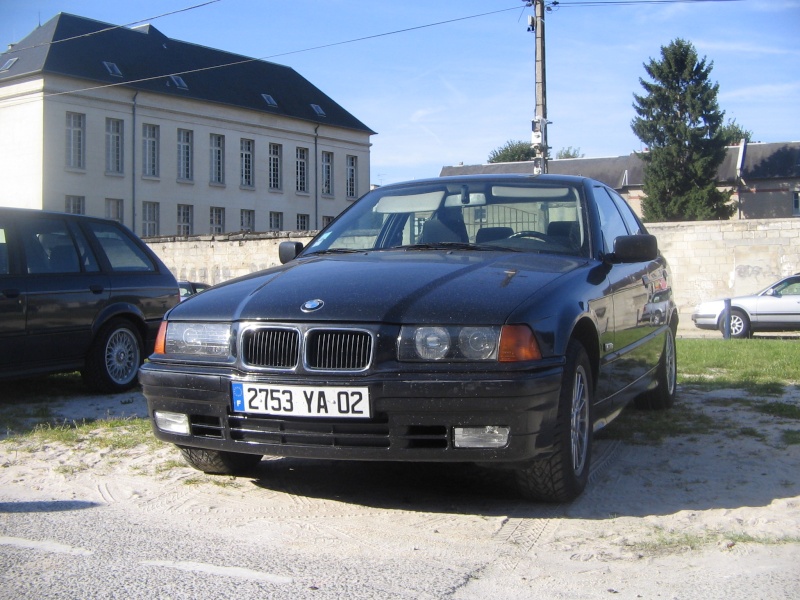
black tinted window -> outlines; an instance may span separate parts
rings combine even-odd
[[[606,189],[609,194],[616,205],[624,220],[631,234],[635,234],[646,233],[638,218],[625,200],[621,196],[614,192]]]
[[[33,274],[79,273],[81,269],[78,255],[75,245],[64,221],[60,219],[41,218],[23,222],[21,228],[26,264],[26,273]]]
[[[91,222],[89,226],[103,249],[113,270],[118,271],[154,271],[155,267],[143,249],[138,246],[135,241],[126,235],[122,230],[111,224],[95,222]]]

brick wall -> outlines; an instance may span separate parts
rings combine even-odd
[[[800,271],[800,219],[764,219],[760,220],[648,224],[649,231],[658,237],[660,249],[669,261],[673,272],[675,296],[684,324],[688,324],[693,307],[700,301],[752,293],[760,290],[781,277]],[[278,244],[288,240],[308,243],[311,232],[273,232],[257,234],[231,234],[216,236],[196,236],[189,238],[150,238],[146,241],[178,278],[215,284],[259,270],[278,265]]]

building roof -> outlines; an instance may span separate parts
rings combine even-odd
[[[577,175],[593,178],[615,189],[643,186],[644,163],[636,153],[625,156],[601,158],[553,159],[548,161],[548,172],[554,174]],[[754,180],[800,178],[800,142],[780,142],[778,143],[751,143],[746,145],[745,159],[742,177],[747,183]],[[440,172],[441,176],[458,175],[478,173],[533,173],[533,162],[496,163],[477,165],[444,166]],[[727,147],[726,157],[718,171],[718,182],[732,184],[737,180],[737,166],[739,158],[739,146]]]
[[[56,74],[85,80],[101,85],[121,85],[131,89],[221,104],[374,134],[372,130],[290,67],[168,38],[151,25],[134,28],[121,27],[61,12],[0,55],[0,68],[11,59],[17,58],[8,70],[0,73],[0,86],[20,78],[48,74]],[[263,95],[271,96],[274,106]]]

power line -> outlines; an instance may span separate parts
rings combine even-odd
[[[683,3],[692,4],[704,2],[738,2],[743,0],[575,0],[571,1],[565,0],[547,0],[547,8],[565,8],[589,6],[635,5],[671,4],[676,3]]]
[[[112,26],[95,31],[67,38],[56,40],[19,48],[15,46],[11,47],[8,52],[9,54],[31,49],[53,45],[61,43],[89,37],[103,33],[123,28],[127,28],[152,21],[160,18],[177,14],[204,7],[222,1],[220,0],[209,0],[203,3],[179,9],[166,13],[132,22],[127,24]]]

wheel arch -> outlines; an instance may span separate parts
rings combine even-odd
[[[576,340],[584,347],[589,359],[592,371],[592,378],[593,386],[596,387],[599,373],[600,355],[599,336],[594,322],[587,316],[585,316],[578,320],[573,329],[570,338]]]

